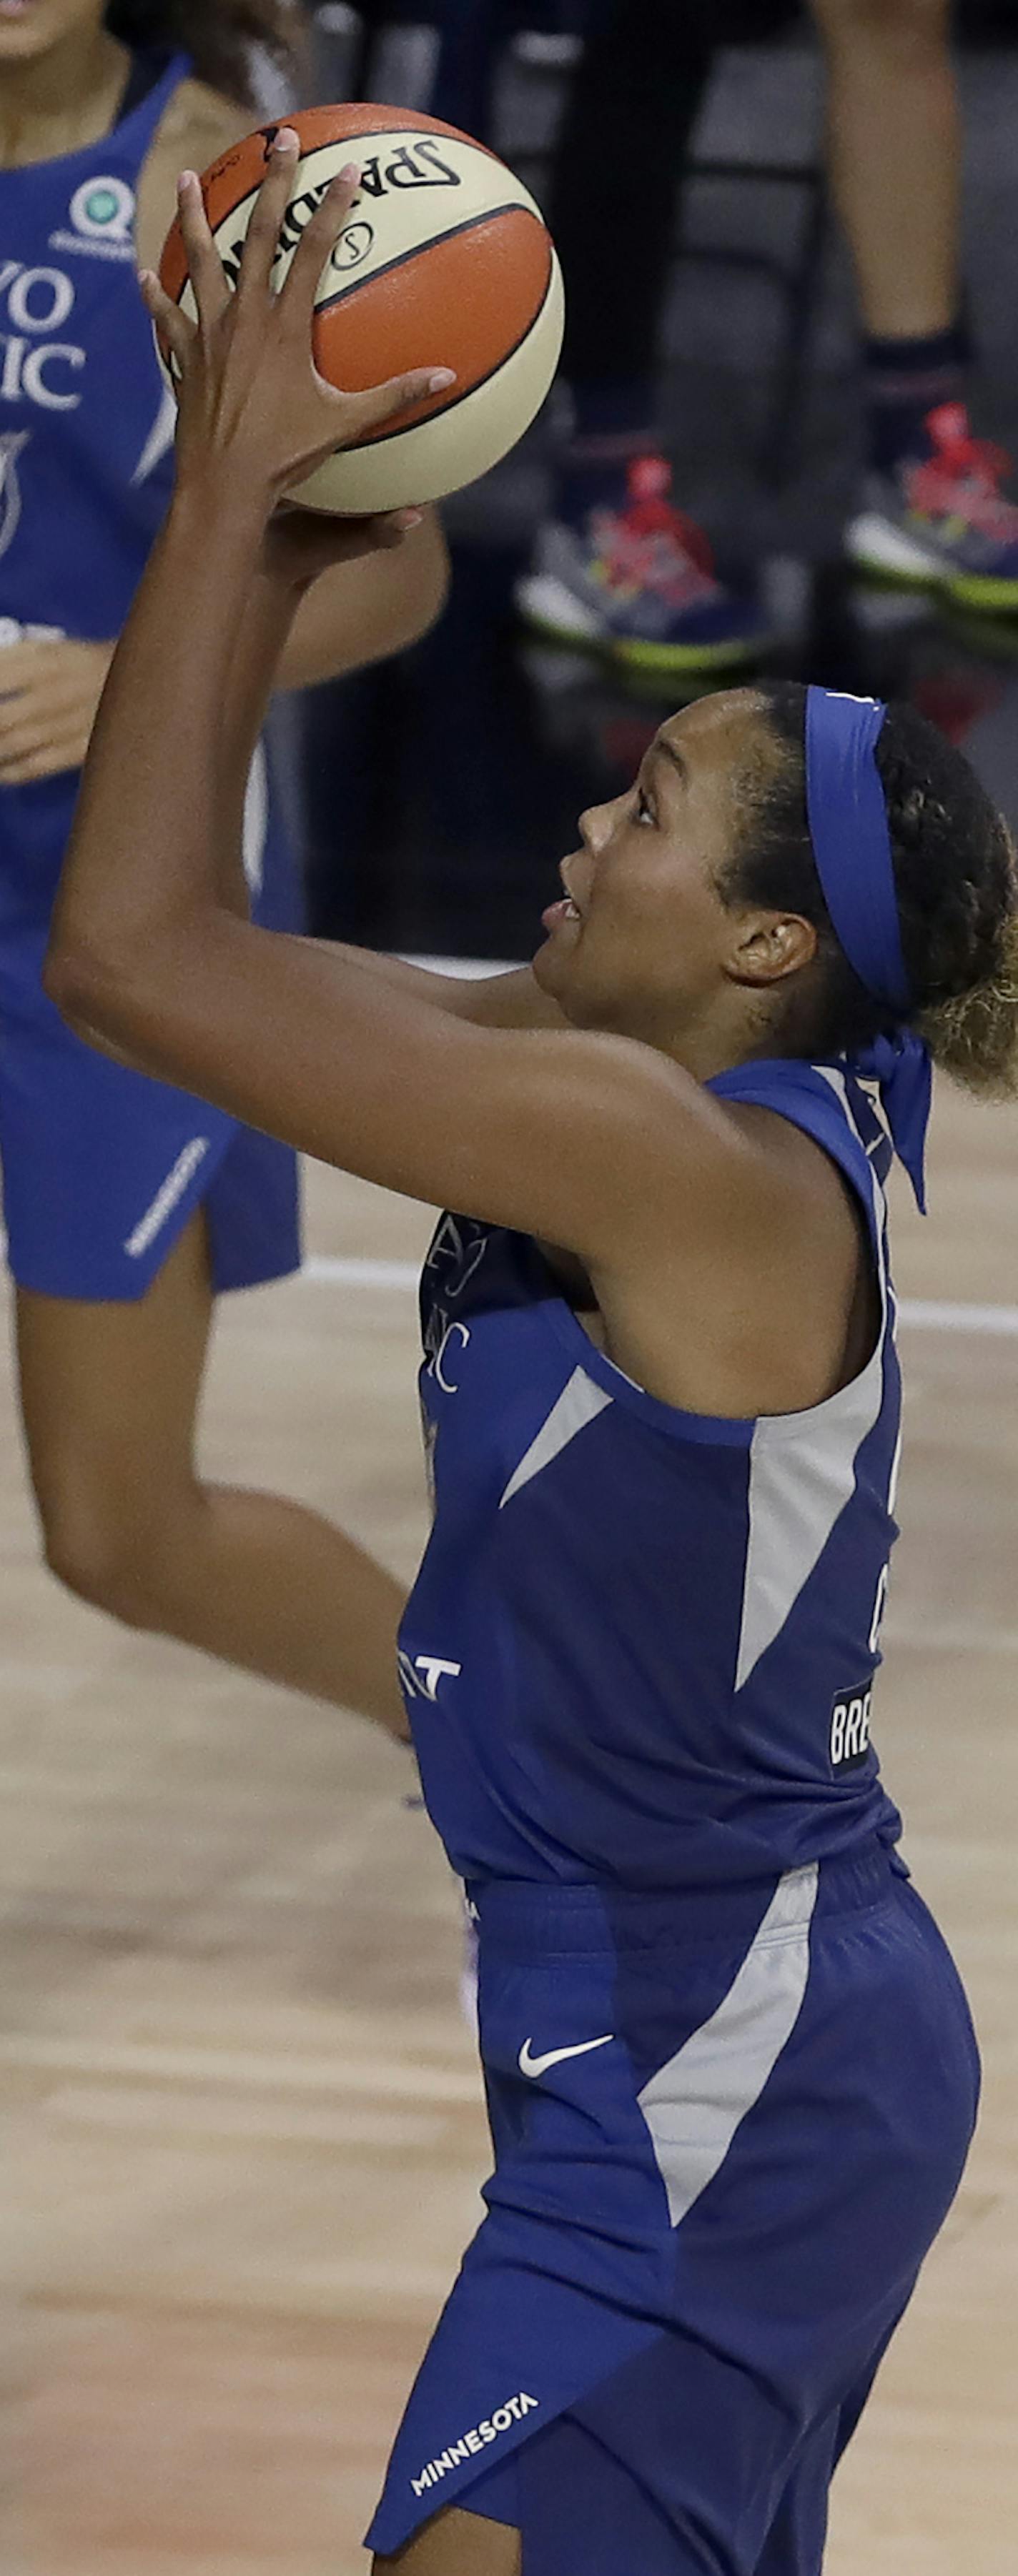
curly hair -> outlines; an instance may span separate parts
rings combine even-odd
[[[925,1038],[935,1062],[983,1097],[1018,1097],[1018,865],[1008,827],[961,753],[909,704],[891,702],[875,753],[887,804],[904,960],[915,999],[912,1023]],[[828,1057],[868,1043],[888,1021],[848,964],[834,934],[817,873],[805,810],[805,689],[797,683],[772,682],[753,690],[764,720],[761,741],[737,787],[738,845],[721,887],[725,898],[795,911],[815,926],[822,969],[820,1008],[793,1051]]]
[[[104,21],[110,33],[133,48],[172,42],[190,55],[197,77],[245,107],[254,108],[251,62],[252,49],[259,46],[281,70],[296,77],[303,62],[302,33],[297,9],[287,0],[109,0]]]

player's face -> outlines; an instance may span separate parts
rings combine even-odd
[[[681,1052],[683,1033],[701,1029],[720,993],[728,990],[725,961],[731,957],[735,918],[717,890],[734,843],[735,813],[732,780],[744,767],[759,713],[752,691],[739,689],[700,700],[660,726],[631,788],[609,803],[588,809],[580,818],[581,848],[561,864],[566,897],[543,916],[549,936],[534,961],[536,978],[577,1025],[614,1030]]]
[[[0,65],[39,60],[73,34],[99,30],[105,17],[105,0],[0,0]]]

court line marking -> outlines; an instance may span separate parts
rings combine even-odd
[[[478,2075],[472,2066],[461,2071],[416,2060],[357,2059],[338,2050],[326,2056],[296,2055],[244,2048],[232,2051],[218,2043],[206,2047],[143,2042],[108,2042],[99,2034],[89,2041],[26,2032],[4,2034],[0,2041],[0,2066],[17,2071],[50,2071],[67,2078],[80,2074],[92,2081],[115,2080],[198,2083],[206,2087],[280,2090],[291,2094],[384,2097],[455,2108],[478,2099]]]
[[[1018,1337],[1018,1305],[965,1303],[956,1301],[902,1300],[897,1308],[900,1324],[911,1329],[1010,1337]],[[328,1284],[346,1288],[413,1293],[418,1287],[421,1265],[407,1260],[328,1256],[313,1256],[305,1262],[300,1277],[309,1284]]]

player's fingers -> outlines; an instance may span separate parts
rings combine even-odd
[[[183,372],[189,351],[196,336],[196,327],[167,294],[153,271],[139,271],[139,285],[144,303],[179,372]]]
[[[283,293],[282,301],[287,318],[305,329],[312,318],[316,291],[321,275],[343,229],[360,185],[360,170],[352,163],[345,166],[331,184],[302,234]]]
[[[179,219],[200,321],[206,328],[218,318],[228,301],[229,291],[221,262],[215,248],[207,218],[200,181],[195,171],[184,170],[178,180],[178,199]]]
[[[282,126],[268,147],[266,174],[258,194],[243,249],[238,293],[246,303],[250,298],[262,302],[271,291],[273,270],[300,150],[299,138],[293,128]]]
[[[415,369],[359,394],[344,393],[335,397],[344,410],[344,433],[339,444],[354,443],[369,431],[396,415],[420,403],[439,391],[445,391],[456,382],[455,370],[445,367]]]
[[[0,782],[7,786],[36,783],[44,779],[72,771],[81,767],[87,746],[80,742],[56,749],[47,745],[22,758],[0,762]]]
[[[41,671],[45,672],[44,647],[38,643],[22,642],[0,650],[0,728],[4,721],[4,702],[18,699],[32,683],[38,680]]]
[[[0,742],[0,777],[7,777],[27,759],[45,754],[49,748],[53,728],[39,716],[28,716]]]

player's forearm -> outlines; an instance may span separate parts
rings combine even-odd
[[[217,865],[223,822],[224,725],[228,737],[234,798],[265,714],[274,655],[285,631],[285,605],[274,597],[251,614],[262,532],[262,508],[212,477],[177,496],[149,563],[112,666],[85,768],[75,826],[56,911],[46,982],[57,1000],[71,1001],[77,983],[80,1000],[142,955],[155,961],[176,929],[222,907]]]
[[[429,509],[420,528],[408,536],[398,551],[339,565],[319,579],[301,600],[281,657],[276,686],[284,690],[303,689],[397,653],[424,635],[440,616],[448,592],[449,560],[443,529],[437,513]]]

